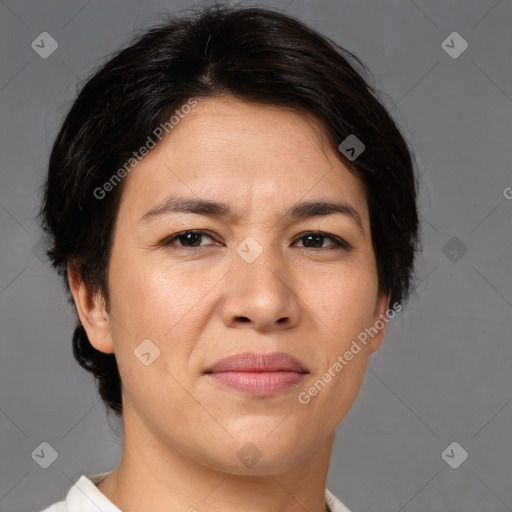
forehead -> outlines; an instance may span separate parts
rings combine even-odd
[[[171,130],[143,160],[129,173],[120,208],[142,214],[170,194],[211,199],[230,203],[235,211],[250,208],[284,208],[301,200],[317,199],[350,201],[365,216],[366,205],[364,187],[359,179],[347,169],[331,146],[321,124],[306,112],[254,104],[227,97],[198,100],[197,106],[181,117]]]

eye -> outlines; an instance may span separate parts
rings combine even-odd
[[[203,230],[188,230],[176,234],[163,240],[160,245],[164,247],[170,247],[174,246],[188,248],[193,248],[212,244],[200,244],[202,238],[205,237],[209,238],[213,240],[212,236],[207,232]]]
[[[323,232],[315,231],[311,231],[303,234],[295,240],[303,242],[299,247],[315,250],[330,250],[340,248],[349,249],[351,246],[340,238]],[[188,248],[192,249],[200,247],[215,245],[220,245],[216,244],[200,243],[205,237],[214,240],[212,236],[206,230],[186,230],[168,237],[158,244],[163,247],[173,248]],[[326,246],[324,244],[325,240],[330,240],[332,243]]]
[[[332,235],[317,231],[313,231],[302,234],[299,238],[295,239],[303,242],[302,247],[307,248],[314,249],[331,249],[342,248],[349,249],[350,245],[341,239]],[[327,247],[323,246],[323,242],[325,239],[329,239],[335,243],[328,246]]]

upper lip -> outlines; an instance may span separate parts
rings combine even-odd
[[[303,366],[300,361],[288,354],[280,352],[268,353],[245,352],[229,356],[218,361],[206,369],[204,373],[216,373],[229,371],[242,372],[266,372],[285,371],[301,373],[309,373],[306,367]]]

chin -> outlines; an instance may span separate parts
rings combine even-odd
[[[267,477],[271,474],[283,473],[296,468],[301,459],[306,458],[308,451],[313,453],[315,448],[305,446],[299,436],[295,437],[288,431],[270,433],[277,426],[274,421],[272,428],[265,429],[241,431],[228,440],[226,435],[226,443],[211,443],[204,447],[203,455],[206,459],[205,463],[213,469],[231,473],[237,475],[246,475]],[[215,446],[214,452],[211,447]]]

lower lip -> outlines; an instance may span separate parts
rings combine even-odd
[[[264,397],[274,395],[291,388],[297,385],[306,374],[289,371],[259,372],[247,372],[227,371],[224,372],[206,374],[223,385],[254,396]]]

